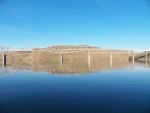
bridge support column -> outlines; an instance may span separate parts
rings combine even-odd
[[[132,51],[132,62],[134,63],[135,58],[134,55],[134,51]]]
[[[63,53],[61,53],[60,56],[60,63],[62,66],[63,62]]]
[[[91,58],[90,54],[90,50],[88,50],[88,65],[90,68],[90,61],[91,59],[90,56]]]
[[[3,54],[3,66],[6,66],[6,54]]]
[[[110,65],[112,68],[112,51],[110,54]]]

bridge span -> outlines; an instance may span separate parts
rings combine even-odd
[[[81,52],[86,51],[87,53],[87,57],[88,63],[90,66],[91,55],[93,54],[97,54],[99,55],[104,54],[109,56],[110,63],[112,63],[113,56],[116,55],[129,55],[131,56],[129,60],[133,59],[132,60],[133,64],[134,62],[134,61],[140,57],[145,56],[145,60],[148,60],[148,57],[146,57],[150,54],[150,50],[125,50],[109,49],[63,49],[65,48],[61,49],[56,49],[48,50],[33,48],[22,48],[24,49],[20,48],[22,49],[0,49],[0,54],[2,54],[3,65],[6,66],[7,59],[7,55],[10,54],[20,52],[48,52],[60,54],[60,63],[63,64],[64,56],[65,54],[70,53]],[[141,54],[141,56],[139,56],[137,55]]]

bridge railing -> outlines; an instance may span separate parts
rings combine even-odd
[[[20,48],[8,47],[4,47],[0,46],[0,52],[2,52],[9,51],[7,52],[12,51],[31,51],[37,48],[34,47],[32,47]]]

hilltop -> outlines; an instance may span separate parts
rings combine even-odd
[[[100,49],[102,48],[93,46],[85,45],[76,45],[78,46],[70,45],[55,45],[57,46],[52,46],[41,48],[37,48],[40,50],[50,51],[51,50],[56,50],[69,49]]]

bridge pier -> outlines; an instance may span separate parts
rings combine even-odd
[[[63,53],[61,51],[60,58],[60,63],[62,66],[63,62]]]
[[[6,66],[6,54],[3,54],[3,66]]]
[[[134,55],[134,51],[132,51],[132,62],[134,63],[135,58]]]
[[[88,65],[90,69],[90,58],[91,60],[90,56],[91,58],[90,54],[90,50],[88,50]]]
[[[112,51],[110,54],[110,67],[112,67]]]

